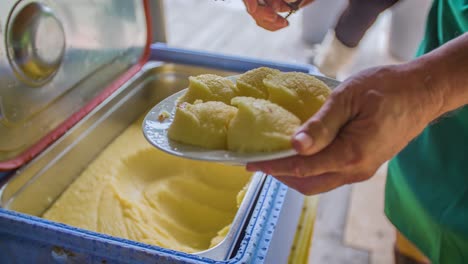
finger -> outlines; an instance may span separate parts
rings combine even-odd
[[[257,0],[244,0],[244,3],[246,7],[248,13],[251,14],[256,12],[258,4]]]
[[[280,0],[273,0],[271,4],[270,5],[275,12],[289,12],[291,9],[284,1]]]
[[[271,31],[275,31],[279,29],[283,28],[289,25],[288,21],[276,13],[276,11],[270,6],[259,6],[257,1],[248,0],[244,0],[244,2],[250,15],[254,18],[256,22],[259,26]]]
[[[252,13],[252,16],[258,21],[264,21],[268,23],[275,23],[278,19],[280,16],[270,7],[258,7],[254,13]]]
[[[325,174],[315,177],[303,178],[289,177],[275,176],[275,178],[289,187],[296,190],[305,195],[312,195],[329,191],[337,188],[341,186],[346,184],[347,182],[342,174],[334,173],[329,174]]]
[[[334,139],[341,129],[351,118],[351,113],[350,106],[347,102],[347,96],[334,96],[332,95],[314,116],[308,120],[297,130],[295,135],[292,140],[292,145],[300,155],[311,155],[317,153],[328,146]]]
[[[309,156],[298,156],[270,161],[267,161],[247,164],[247,170],[252,171],[261,171],[270,175],[303,178],[312,177],[316,177],[323,174],[337,172],[347,169],[347,165],[353,162],[354,150],[350,148],[344,140],[340,138],[334,141],[334,143],[317,154]]]
[[[285,19],[278,15],[277,16],[277,20],[273,21],[273,22],[261,20],[262,19],[256,20],[257,25],[261,27],[270,31],[276,31],[283,28],[287,27],[289,24],[289,22]]]
[[[300,3],[299,7],[301,7],[305,6],[314,1],[315,0],[304,0]],[[285,2],[291,4],[293,4],[299,0],[282,0]]]

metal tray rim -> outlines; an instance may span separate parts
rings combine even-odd
[[[6,181],[4,185],[0,187],[0,204],[11,181],[15,178],[20,176],[32,166],[49,154],[54,157],[58,157],[67,151],[70,151],[70,148],[66,148],[57,154],[51,154],[60,142],[68,137],[73,137],[73,130],[80,134],[84,134],[93,129],[99,124],[95,124],[84,131],[80,131],[80,127],[86,122],[93,119],[91,116],[96,115],[100,115],[100,110],[105,106],[111,104],[124,104],[123,100],[127,99],[128,96],[122,96],[122,98],[114,102],[113,99],[118,97],[123,94],[126,95],[131,93],[133,88],[137,88],[140,81],[144,82],[145,78],[151,77],[151,73],[159,68],[163,69],[167,64],[156,62],[149,62],[132,78],[127,82],[115,93],[103,102],[103,104],[87,115],[58,141],[51,145],[48,149]],[[245,196],[233,220],[231,229],[221,243],[214,247],[200,252],[191,253],[191,254],[216,260],[227,260],[231,254],[238,240],[242,230],[240,230],[248,220],[247,217],[254,206],[258,195],[265,179],[267,176],[261,173],[257,173],[253,176]],[[17,192],[18,192],[46,168],[53,165],[55,160],[51,159],[46,165],[34,173],[34,176],[28,179],[25,184],[15,191],[15,194],[8,198],[0,207],[7,210]],[[177,64],[169,64],[175,66],[172,70],[176,71],[178,66],[182,66]],[[200,67],[183,65],[184,67],[193,68],[202,68]],[[98,122],[106,122],[99,119]],[[97,235],[102,233],[95,232]],[[103,116],[107,113],[101,113]],[[112,110],[114,107],[110,107]]]

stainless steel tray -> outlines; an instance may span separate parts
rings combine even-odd
[[[0,190],[0,207],[27,214],[41,216],[66,189],[96,157],[99,153],[131,124],[158,102],[168,96],[187,87],[189,76],[208,72],[224,76],[232,75],[237,73],[182,65],[154,62],[150,62],[134,77],[45,151],[25,167],[19,170]],[[250,184],[245,197],[232,223],[232,227],[224,240],[215,247],[195,254],[216,260],[224,260],[228,258],[234,248],[251,209],[255,203],[259,192],[266,176],[258,172],[253,178]]]

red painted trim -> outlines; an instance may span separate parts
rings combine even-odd
[[[150,54],[150,48],[152,37],[151,20],[148,0],[143,0],[147,26],[147,36],[146,45],[142,56],[136,65],[133,66],[107,87],[97,96],[93,99],[81,109],[73,114],[72,116],[63,122],[56,128],[41,139],[35,144],[16,157],[12,159],[0,162],[0,171],[10,171],[16,169],[30,161],[68,131],[72,127],[108,97],[131,78],[138,72],[140,71],[144,64],[148,61]]]

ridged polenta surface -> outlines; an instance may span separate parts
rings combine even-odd
[[[98,156],[69,187],[43,216],[44,218],[93,231],[185,252],[195,252],[209,249],[212,240],[221,241],[218,232],[223,236],[226,232],[225,227],[231,223],[237,211],[237,195],[247,183],[251,175],[242,167],[227,166],[184,159],[166,154],[154,148],[143,138],[140,119],[123,133]]]

